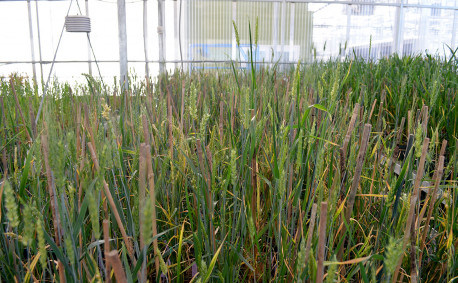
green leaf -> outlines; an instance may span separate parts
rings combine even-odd
[[[314,105],[310,105],[309,108],[313,108],[311,107],[327,112],[329,115],[329,112],[323,105],[319,104],[312,104]]]
[[[34,142],[31,147],[28,153],[25,161],[24,168],[22,172],[20,186],[19,191],[19,195],[23,198],[25,197],[24,192],[27,181],[28,176],[30,168],[31,160],[32,162],[35,147],[36,143]]]
[[[129,263],[127,257],[127,250],[125,245],[123,242],[122,247],[122,260],[125,267],[125,271],[127,280],[128,283],[133,283],[133,280],[131,271],[129,267]]]
[[[178,279],[177,277],[177,282],[181,282],[181,260],[182,248],[183,240],[184,226],[185,222],[183,221],[182,227],[180,233],[178,248],[177,259],[177,273]]]
[[[46,241],[50,246],[55,255],[56,255],[57,259],[61,261],[65,268],[65,270],[69,271],[72,270],[69,264],[68,258],[65,257],[61,250],[62,249],[59,249],[54,241],[44,228],[43,227],[44,234],[43,232]]]
[[[86,194],[85,196],[81,206],[80,210],[78,214],[78,217],[76,221],[73,225],[73,238],[77,238],[78,235],[84,221],[86,217],[86,213],[88,206],[88,199]]]
[[[205,283],[209,280],[212,273],[213,269],[215,265],[219,254],[221,250],[225,240],[227,236],[226,234],[226,236],[223,240],[220,246],[213,257],[208,268],[207,267],[207,271],[203,278],[202,282]]]

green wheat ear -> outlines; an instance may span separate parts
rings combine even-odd
[[[14,192],[9,182],[5,180],[3,193],[5,197],[5,206],[7,210],[7,218],[9,221],[12,228],[14,228],[18,226],[19,225],[18,206],[15,199],[14,194]]]
[[[232,21],[233,23],[234,31],[236,39],[237,45],[240,46],[240,39],[238,31],[238,29],[234,20]]]
[[[390,276],[394,273],[396,266],[397,263],[400,257],[402,256],[403,252],[402,246],[402,242],[394,238],[390,237],[388,245],[386,247],[385,257],[384,262],[386,273]]]

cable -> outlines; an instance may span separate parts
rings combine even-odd
[[[94,50],[89,36],[89,33],[86,33],[89,45],[92,52],[92,54],[94,58],[95,63],[98,70],[99,76],[103,87],[105,88],[105,86],[101,73],[98,62],[96,58]],[[82,15],[83,13],[79,4],[78,0],[76,0],[77,5],[80,13]]]
[[[48,77],[46,82],[45,87],[39,107],[37,114],[36,121],[35,119],[35,124],[39,124],[38,123],[42,109],[44,100],[45,97],[48,89],[49,83],[53,69],[57,54],[62,38],[64,32],[65,26],[65,20],[64,22],[61,33],[59,39],[58,44],[56,48]],[[71,0],[69,6],[67,13],[67,17],[69,15],[70,9],[73,2],[73,0]]]
[[[95,63],[98,70],[99,76],[103,86],[105,89],[105,86],[101,73],[98,62],[96,58],[94,50],[88,33],[87,32],[87,36],[88,40],[92,53],[93,54]]]
[[[79,4],[78,0],[76,0],[76,3],[79,11],[82,16],[83,14],[81,8]]]
[[[181,29],[182,7],[182,0],[180,0],[179,18],[179,47],[180,53],[181,69],[182,73],[184,71],[183,64],[182,46],[181,43]]]

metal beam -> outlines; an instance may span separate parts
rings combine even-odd
[[[118,34],[119,40],[120,74],[120,84],[125,91],[128,87],[128,69],[127,50],[127,46],[126,23],[126,9],[125,0],[117,0],[118,16]]]
[[[286,0],[284,0],[282,1],[281,12],[281,33],[280,37],[281,51],[281,60],[282,62],[286,62],[286,59],[284,55],[285,36],[286,24]]]
[[[287,3],[299,3],[322,4],[333,4],[354,5],[381,6],[395,7],[399,7],[402,5],[398,3],[387,2],[387,3],[363,1],[359,2],[348,0],[339,1],[333,0],[237,0],[237,2],[271,2],[275,3],[284,1]],[[403,6],[405,8],[430,8],[439,9],[458,10],[458,6],[440,6],[434,5],[416,4],[412,4],[404,3]],[[213,0],[199,0],[202,1],[215,1]],[[175,0],[166,0],[168,1],[173,1]]]
[[[178,60],[167,60],[166,63],[181,63],[179,62],[188,63],[225,63],[229,64],[233,62],[232,60],[182,60],[184,61]],[[13,64],[23,64],[40,63],[40,61],[0,61],[0,64],[6,64],[4,65]],[[83,60],[61,60],[59,61],[54,61],[55,64],[64,63],[86,63],[89,61]],[[119,63],[119,60],[97,60],[97,63]],[[128,60],[128,62],[135,63],[144,63],[144,60]],[[254,61],[254,63],[259,64],[271,64],[271,62],[267,62],[263,61]],[[148,60],[148,63],[160,63],[163,61],[157,60]],[[287,62],[283,63],[278,61],[278,64],[296,64],[296,62]],[[53,63],[53,61],[41,61],[42,64],[49,64]],[[249,61],[239,61],[240,64],[247,64],[252,63]],[[301,62],[301,64],[308,64],[313,62]],[[92,59],[91,63],[96,63]]]
[[[87,34],[88,39],[87,44],[87,49],[88,63],[88,67],[89,75],[93,76],[92,75],[92,66],[90,60],[92,59],[91,54],[90,36],[90,35],[88,32]],[[86,16],[89,17],[89,11],[88,0],[85,0],[85,4]]]
[[[295,28],[294,30],[295,24],[295,3],[291,3],[290,5],[291,9],[290,10],[290,26],[289,51],[289,61],[293,61],[294,49],[294,36]]]
[[[399,4],[400,4],[396,10],[395,28],[394,33],[394,46],[393,51],[397,53],[398,55],[402,56],[403,42],[403,36],[404,16],[404,11],[403,0],[399,0]]]
[[[179,24],[179,39],[180,57],[180,61],[182,62],[184,57],[187,58],[187,53],[183,53],[183,52],[187,52],[187,48],[183,49],[182,43],[183,39],[186,39],[185,46],[189,46],[187,45],[189,34],[190,34],[188,28],[184,28],[184,23],[187,23],[189,10],[188,1],[184,1],[186,2],[184,4],[182,0],[180,0],[180,4],[179,17],[180,17]],[[183,63],[181,63],[182,71],[184,70],[183,65]],[[185,11],[183,14],[183,5],[185,5],[184,11]]]
[[[144,43],[145,63],[145,73],[147,78],[149,78],[149,74],[148,57],[148,21],[147,4],[147,0],[143,0],[143,35]]]
[[[401,4],[389,2],[385,3],[381,3],[365,1],[357,2],[349,0],[338,1],[334,0],[284,0],[288,3],[301,3],[332,4],[361,5],[376,6],[380,6],[399,7]],[[403,6],[405,8],[422,8],[441,9],[454,10],[458,10],[458,6],[442,6],[422,4],[412,4],[404,3]],[[271,2],[275,3],[283,0],[235,0],[238,2]],[[60,1],[68,1],[66,0],[36,0],[35,1],[49,2]],[[25,0],[0,0],[0,2],[5,1],[27,1]],[[199,0],[202,1],[215,1],[213,0]],[[174,0],[162,0],[165,1],[176,1]]]
[[[458,31],[456,30],[458,25],[458,10],[455,10],[454,13],[453,24],[452,31],[451,46],[454,51],[457,47],[456,36]],[[457,0],[455,0],[455,6],[457,6]]]
[[[279,4],[280,3],[277,2],[273,3],[273,12],[272,19],[273,17],[272,26],[272,33],[273,57],[271,61],[274,62],[276,61],[275,56],[277,55],[278,57],[277,50],[278,30],[278,24],[279,20],[278,15],[278,8]]]
[[[43,61],[42,58],[41,41],[40,31],[39,16],[38,2],[39,1],[35,0],[36,8],[36,16],[37,30],[38,42],[39,54],[40,64],[41,80],[42,84],[44,82],[43,73],[43,67],[41,62]]]
[[[415,46],[417,50],[421,50],[422,53],[425,49],[428,36],[428,27],[429,17],[428,13],[431,12],[425,9],[422,9],[420,13],[419,26],[418,31],[418,37],[417,46]]]
[[[179,22],[178,9],[177,0],[174,0],[173,4],[174,14],[174,45],[177,47],[178,45],[178,40],[179,42],[178,35]],[[175,48],[174,49],[175,53],[174,55],[175,59],[178,59],[179,57],[179,48]],[[175,69],[179,68],[178,67],[178,63],[175,63]]]
[[[347,20],[346,31],[346,41],[345,46],[349,46],[350,44],[351,36],[350,38],[351,28],[351,7],[350,5],[346,5]],[[346,54],[344,54],[348,51],[344,50],[346,51],[342,53],[342,56],[346,56]]]
[[[32,61],[35,61],[34,43],[33,28],[32,24],[31,7],[30,0],[27,0],[28,15],[29,31],[30,37],[30,41],[31,53]],[[34,83],[37,84],[36,75],[36,68],[35,64],[32,64],[33,78]]]
[[[163,22],[163,14],[164,16],[163,9],[163,0],[158,0],[158,25],[157,30],[158,34],[159,52],[159,58],[160,64],[159,68],[161,74],[165,71],[165,60],[164,39],[164,34],[165,30]]]
[[[237,58],[237,50],[236,41],[235,30],[233,26],[232,25],[231,32],[232,30],[231,51],[231,57],[234,62]],[[237,1],[232,1],[231,6],[232,4],[232,19],[233,23],[236,23]]]

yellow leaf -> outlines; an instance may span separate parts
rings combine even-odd
[[[450,234],[447,241],[447,249],[450,249],[451,245],[452,247],[453,239],[453,229],[451,229],[450,232]]]
[[[358,194],[355,196],[366,197],[375,197],[386,198],[387,196],[388,195],[374,194]]]
[[[30,280],[31,274],[32,274],[35,267],[41,255],[39,251],[35,256],[30,265],[30,269],[28,269],[27,273],[24,278],[24,282],[29,282]]]
[[[324,262],[324,266],[332,265],[336,264],[339,265],[354,264],[362,262],[367,260],[370,259],[371,256],[367,256],[367,257],[358,258],[346,261],[341,262],[335,261],[326,261]]]

